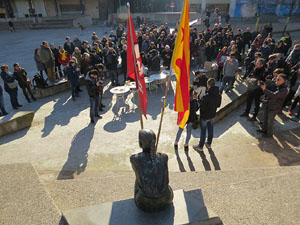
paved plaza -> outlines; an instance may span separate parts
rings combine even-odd
[[[58,179],[75,178],[85,174],[92,174],[96,171],[130,171],[129,155],[140,151],[137,137],[140,126],[136,97],[131,94],[127,97],[126,104],[122,103],[118,106],[115,98],[109,91],[110,85],[106,85],[104,97],[105,110],[102,114],[103,119],[98,120],[94,126],[89,123],[89,103],[86,88],[76,102],[72,101],[69,91],[39,100],[33,103],[26,103],[19,89],[19,96],[24,107],[18,110],[27,111],[35,111],[32,127],[4,137],[0,138],[0,164],[15,163],[32,163],[45,179]],[[169,155],[169,167],[170,171],[234,170],[246,168],[267,167],[299,164],[300,160],[299,154],[293,151],[292,146],[299,143],[299,123],[292,122],[284,115],[278,116],[275,125],[275,140],[262,139],[256,132],[257,124],[239,117],[245,106],[243,105],[215,125],[215,136],[212,155],[205,149],[204,154],[199,154],[192,149],[192,145],[199,142],[200,130],[193,130],[189,153],[185,154],[183,150],[184,132],[180,140],[178,152],[174,152],[173,145],[177,130],[176,121],[176,114],[173,110],[174,96],[173,88],[169,93],[158,151],[164,152]],[[35,73],[35,65],[33,59],[33,52],[40,44],[42,40],[53,42],[57,45],[62,44],[66,35],[72,36],[79,33],[78,29],[66,29],[62,30],[33,30],[19,31],[15,33],[1,32],[1,64],[6,63],[10,65],[17,60],[28,71],[31,76]],[[157,133],[164,91],[159,90],[148,94],[148,119],[143,121],[145,128],[152,129]],[[90,40],[91,31],[96,31],[100,37],[109,29],[93,27],[88,29],[88,33],[78,37],[82,40]],[[5,92],[5,105],[10,114],[0,121],[9,119],[15,112],[10,107],[8,98]],[[224,94],[223,101],[229,101],[231,97]]]

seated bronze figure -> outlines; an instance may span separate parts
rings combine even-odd
[[[161,153],[157,153],[155,147],[156,137],[155,133],[151,130],[139,130],[139,144],[143,151],[143,152],[137,154],[131,155],[130,160],[131,164],[136,176],[134,196],[137,207],[147,212],[156,212],[161,210],[165,208],[171,204],[173,199],[173,191],[169,185],[168,162],[168,158],[167,154]]]

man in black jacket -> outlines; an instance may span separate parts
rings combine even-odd
[[[110,46],[108,53],[105,58],[106,67],[109,75],[110,75],[111,78],[111,82],[113,86],[117,86],[119,85],[118,78],[117,66],[118,64],[118,58],[117,54],[113,48],[111,47]]]
[[[264,116],[263,128],[261,130],[257,130],[262,133],[264,137],[272,137],[273,133],[273,129],[274,119],[277,114],[281,111],[282,107],[282,105],[287,95],[288,91],[286,85],[285,86],[286,80],[286,76],[283,74],[279,74],[275,82],[275,84],[277,88],[274,92],[266,88],[266,84],[262,83],[261,84],[261,88],[267,98],[267,101],[265,109]]]
[[[87,87],[88,93],[90,100],[90,115],[91,123],[94,123],[95,121],[95,117],[98,118],[102,118],[100,117],[102,116],[98,115],[99,103],[99,95],[100,85],[101,85],[97,78],[98,78],[98,72],[95,70],[91,70],[86,78],[87,83]]]
[[[64,46],[65,51],[66,51],[70,54],[68,55],[72,55],[75,49],[75,47],[73,43],[71,41],[69,36],[66,37],[66,43],[65,41]]]
[[[200,122],[201,132],[199,144],[193,146],[194,150],[199,151],[203,151],[203,149],[204,143],[209,150],[211,147],[213,136],[213,120],[216,115],[217,108],[220,107],[221,103],[221,96],[219,93],[219,89],[215,84],[215,78],[211,78],[207,81],[207,85],[208,91],[206,95],[204,95],[202,100],[200,103]],[[206,136],[206,130],[208,130],[208,136],[207,141],[205,144]]]
[[[14,63],[13,68],[14,66],[14,77],[18,82],[19,85],[22,90],[25,97],[30,104],[31,101],[29,97],[28,94],[29,93],[33,101],[36,101],[35,97],[34,97],[32,92],[31,90],[30,83],[27,82],[27,73],[18,63]]]
[[[239,116],[244,117],[249,117],[251,107],[253,99],[255,103],[255,108],[254,110],[253,117],[248,120],[253,121],[255,121],[259,111],[260,99],[263,93],[259,85],[258,84],[259,81],[265,81],[265,70],[266,72],[265,66],[264,59],[260,58],[261,59],[257,59],[256,64],[254,70],[250,73],[249,78],[248,90],[247,99],[247,105],[244,113]]]

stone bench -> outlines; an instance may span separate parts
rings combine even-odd
[[[0,122],[0,137],[17,131],[24,129],[31,126],[32,120],[33,122],[34,112],[32,111],[21,111],[17,113],[13,116],[13,117],[6,121]]]

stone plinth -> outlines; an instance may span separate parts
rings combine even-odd
[[[33,122],[34,112],[32,111],[21,111],[17,113],[12,118],[6,121],[0,123],[0,137],[26,128],[31,126],[32,120]]]
[[[174,197],[173,204],[167,209],[158,213],[146,213],[138,209],[135,204],[134,199],[129,199],[120,201],[101,204],[93,206],[74,209],[63,212],[63,216],[69,225],[120,225],[118,224],[127,225],[157,225],[159,224],[164,225],[183,224],[216,225],[222,224],[222,222],[218,216],[208,209],[205,206],[201,190],[195,190],[186,192],[182,190],[174,191]]]

